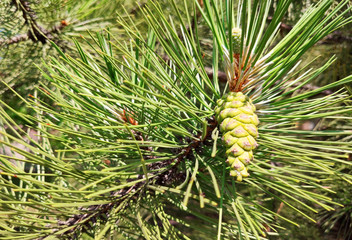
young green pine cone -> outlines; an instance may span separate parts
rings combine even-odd
[[[235,54],[239,54],[240,53],[241,45],[241,36],[242,32],[240,28],[233,28],[232,30],[233,46],[233,51]]]
[[[242,181],[242,178],[249,176],[246,165],[248,165],[253,158],[253,151],[258,145],[256,141],[258,134],[257,126],[259,123],[258,117],[255,113],[256,109],[249,97],[240,92],[230,92],[217,101],[217,105],[215,109],[215,113],[216,119],[220,125],[220,130],[223,135],[222,138],[223,142],[226,147],[227,162],[230,166],[230,175],[236,177],[236,181]]]

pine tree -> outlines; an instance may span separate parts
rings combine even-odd
[[[351,96],[342,87],[352,82],[352,75],[316,89],[295,93],[329,68],[334,58],[315,70],[299,64],[303,54],[316,43],[333,31],[351,22],[349,0],[344,0],[332,7],[332,0],[323,0],[308,9],[288,34],[279,41],[277,35],[281,19],[287,12],[291,1],[279,1],[268,25],[267,20],[272,1],[254,1],[240,0],[237,5],[230,1],[203,0],[197,1],[171,2],[167,5],[161,5],[156,1],[150,1],[139,10],[144,21],[139,24],[133,19],[121,14],[116,18],[122,32],[118,34],[108,29],[89,35],[84,43],[75,41],[76,50],[63,51],[58,44],[52,43],[59,56],[54,56],[41,64],[41,73],[45,80],[28,96],[16,95],[34,114],[21,113],[2,101],[0,112],[0,143],[12,151],[10,155],[1,154],[1,205],[0,234],[2,239],[194,239],[265,239],[284,232],[279,223],[299,224],[293,219],[283,216],[272,207],[273,202],[281,203],[294,212],[314,222],[311,214],[321,209],[331,211],[336,204],[330,196],[333,192],[329,187],[338,179],[350,186],[352,175],[340,167],[350,167],[348,156],[351,151],[350,130],[338,129],[302,131],[296,125],[305,120],[320,118],[351,119]],[[247,168],[250,175],[242,179],[234,178],[236,167],[225,163],[228,156],[225,136],[228,131],[221,123],[238,115],[222,117],[220,110],[228,109],[234,98],[251,108],[251,113],[236,105],[229,109],[240,109],[252,122],[256,115],[261,123],[253,124],[259,136],[249,149],[237,133],[233,135],[243,142],[243,149],[254,156]],[[14,114],[36,133],[38,140],[28,134],[9,116]],[[226,72],[227,84],[219,81],[218,71]],[[320,94],[329,89],[341,89],[327,95]],[[220,102],[222,97],[230,104]],[[224,133],[223,143],[219,130]],[[17,145],[26,146],[27,151]]]

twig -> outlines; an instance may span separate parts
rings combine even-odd
[[[33,40],[33,36],[28,32],[27,34],[20,34],[8,39],[0,39],[0,45],[7,44],[5,45],[9,45],[17,43],[24,41],[31,40],[34,42],[38,42],[35,40]],[[61,30],[67,26],[68,25],[63,25],[61,24],[54,27],[49,31],[46,31],[46,35],[45,40],[43,38],[41,41],[42,43],[46,43],[48,39],[49,40],[53,40],[54,38],[55,37],[51,34],[57,33]]]
[[[30,8],[30,4],[27,1],[23,0],[12,0],[13,4],[15,4],[16,5],[18,10],[22,11],[22,14],[26,24],[29,26],[29,30],[27,34],[29,39],[30,39],[34,42],[40,41],[44,44],[49,36],[47,36],[48,32],[47,30],[40,26],[38,24],[36,20],[37,18],[36,13]]]
[[[278,214],[276,215],[279,215],[284,206],[284,204],[285,203],[281,202],[278,209],[276,213]]]
[[[161,169],[167,166],[173,165],[170,169],[157,176],[155,183],[159,185],[168,185],[172,183],[175,179],[179,179],[177,172],[177,166],[187,158],[192,157],[192,150],[199,150],[201,147],[211,136],[212,131],[217,127],[217,123],[214,117],[208,119],[206,133],[204,139],[202,139],[203,134],[204,133],[200,132],[192,139],[187,147],[178,150],[179,155],[175,159],[171,159],[167,161],[157,162],[150,164],[150,169]]]
[[[213,117],[208,120],[207,132],[204,138],[204,140],[202,140],[202,137],[203,133],[201,132],[197,134],[196,138],[192,140],[190,144],[185,148],[180,151],[181,154],[176,158],[176,163],[174,167],[175,167],[190,154],[192,149],[197,149],[200,145],[202,143],[206,141],[210,136],[213,130],[217,127],[217,123],[214,117]]]
[[[29,39],[28,34],[21,34],[17,35],[9,39],[0,39],[0,45],[5,44],[9,44],[7,45],[17,43],[23,41],[25,41]]]

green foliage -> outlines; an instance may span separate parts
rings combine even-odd
[[[327,233],[332,232],[337,232],[337,237],[344,239],[350,239],[352,236],[352,224],[351,220],[352,216],[352,206],[349,200],[351,198],[351,194],[349,190],[350,185],[343,181],[338,181],[338,185],[334,186],[336,192],[337,192],[336,196],[333,196],[336,201],[342,204],[342,206],[336,206],[334,211],[329,212],[327,211],[321,211],[319,215],[319,221],[322,227]]]
[[[70,40],[73,36],[79,38],[88,36],[88,31],[97,31],[108,26],[116,35],[119,31],[116,26],[115,17],[115,12],[124,2],[126,8],[131,11],[136,7],[125,3],[130,1],[114,1],[104,0],[99,2],[92,0],[81,0],[77,1],[67,0],[38,1],[30,0],[6,0],[0,2],[0,56],[1,60],[0,69],[1,78],[5,80],[9,85],[24,95],[34,88],[39,80],[43,80],[39,71],[35,64],[40,65],[42,60],[48,60],[48,56],[58,56],[57,51],[51,47],[49,40],[55,42],[64,51],[69,52],[73,52],[74,46]],[[0,93],[6,101],[13,96],[6,88],[1,88]],[[83,50],[87,45],[82,44]]]
[[[344,129],[313,130],[305,131],[297,129],[297,124],[305,120],[338,118],[349,119],[352,111],[351,96],[342,89],[329,95],[321,95],[325,90],[342,87],[352,82],[351,76],[310,91],[295,93],[328,69],[334,59],[315,69],[310,69],[308,65],[299,67],[301,57],[318,41],[336,29],[352,21],[342,10],[349,2],[344,0],[332,9],[330,0],[324,0],[307,10],[291,31],[276,44],[277,29],[291,1],[279,1],[271,22],[267,25],[266,20],[270,11],[270,1],[240,1],[237,7],[230,1],[203,0],[204,6],[198,1],[184,1],[182,8],[173,1],[165,9],[155,1],[151,1],[139,11],[144,22],[140,26],[133,18],[117,15],[118,26],[124,31],[123,37],[107,29],[87,37],[85,43],[74,40],[75,50],[65,51],[57,44],[52,43],[58,53],[41,65],[42,74],[49,83],[43,82],[35,90],[33,96],[17,96],[36,113],[32,115],[22,113],[3,102],[0,114],[0,142],[3,149],[0,155],[1,213],[0,226],[2,239],[48,239],[52,238],[137,239],[141,236],[147,239],[191,239],[198,235],[205,239],[265,239],[284,231],[279,225],[283,221],[299,226],[295,219],[285,218],[272,207],[272,202],[281,202],[295,213],[315,222],[311,215],[321,209],[331,211],[337,203],[329,196],[335,192],[328,187],[338,179],[350,185],[352,177],[349,173],[341,170],[340,165],[349,167],[348,154],[352,153],[352,143],[344,138],[352,133]],[[225,71],[231,81],[236,74],[239,81],[249,79],[243,91],[254,101],[260,121],[258,145],[253,162],[249,167],[250,176],[238,184],[229,174],[224,148],[216,131],[217,125],[213,117],[217,99],[229,90],[217,78],[218,69]],[[206,67],[209,63],[203,57],[205,37],[199,33],[208,30],[213,35],[212,58],[213,79],[209,78]],[[236,26],[242,28],[239,76],[233,70],[237,66],[233,59],[232,29]],[[15,114],[30,126],[27,133],[8,114]],[[37,140],[28,133],[36,130]],[[3,154],[9,148],[11,154]]]

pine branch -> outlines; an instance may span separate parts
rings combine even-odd
[[[219,85],[214,71],[214,82],[208,76],[213,76],[212,69],[204,69],[205,62],[201,56],[202,51],[193,34],[192,15],[195,11],[186,11],[177,19],[164,16],[158,6],[143,9],[149,28],[147,37],[122,19],[121,23],[132,40],[129,45],[117,40],[117,45],[111,44],[111,37],[98,34],[93,48],[99,54],[91,55],[75,42],[81,59],[61,53],[62,60],[53,59],[44,72],[46,78],[52,82],[53,90],[44,83],[42,93],[46,93],[55,106],[31,97],[27,102],[38,113],[36,117],[16,114],[36,122],[45,143],[31,147],[29,153],[13,146],[14,151],[26,156],[28,163],[42,167],[43,171],[23,176],[20,167],[12,166],[8,157],[1,159],[4,163],[2,171],[8,175],[3,182],[5,198],[3,211],[4,215],[19,216],[5,223],[12,228],[19,226],[19,234],[10,231],[8,235],[35,233],[37,238],[49,234],[64,238],[81,238],[82,232],[102,238],[114,234],[116,224],[132,236],[152,236],[157,230],[160,238],[171,238],[169,225],[163,225],[164,232],[158,228],[160,220],[168,224],[170,219],[178,222],[178,210],[188,212],[203,222],[203,228],[194,230],[207,233],[207,238],[223,237],[260,239],[259,235],[265,236],[265,229],[275,231],[280,218],[297,225],[294,220],[285,219],[275,207],[271,208],[269,202],[279,201],[311,220],[309,213],[319,207],[330,210],[333,203],[326,195],[325,181],[336,175],[344,177],[335,167],[335,163],[345,163],[352,144],[333,139],[338,135],[350,135],[350,131],[302,131],[295,128],[295,123],[325,117],[343,118],[352,110],[343,103],[348,100],[346,94],[337,92],[329,96],[315,97],[322,92],[352,82],[350,77],[323,87],[300,93],[301,86],[306,86],[330,65],[331,61],[320,68],[302,73],[302,69],[295,69],[301,56],[319,40],[316,36],[325,37],[337,23],[325,29],[317,28],[330,1],[324,0],[313,13],[299,23],[297,32],[289,31],[286,40],[270,47],[282,14],[275,14],[268,30],[263,28],[270,5],[261,1],[260,6],[267,11],[253,13],[253,18],[246,22],[230,24],[225,30],[223,26],[233,15],[232,6],[226,6],[226,15],[213,1],[204,1],[203,17],[218,40],[214,42],[213,65],[216,71],[220,61],[221,45],[229,46],[227,33],[236,24],[259,34],[247,34],[249,52],[258,52],[258,59],[253,59],[254,80],[262,86],[253,102],[264,105],[260,110],[259,147],[250,168],[251,177],[241,183],[234,185],[223,164],[224,147],[215,153],[208,144],[217,142],[208,139],[217,125],[214,119],[206,119],[213,114],[214,103],[220,96],[224,84]],[[21,133],[16,137],[5,133],[4,143],[10,147],[12,140],[23,144]],[[158,204],[177,209],[162,216],[155,215]],[[188,199],[198,199],[201,207],[207,202],[218,208],[207,208],[200,212],[198,207]],[[27,228],[28,216],[42,214],[43,206],[47,206],[43,220],[37,216]],[[269,48],[272,52],[267,65],[260,65]],[[0,120],[8,124],[14,122],[4,114],[0,114]],[[312,34],[297,34],[307,26],[311,27]],[[60,142],[59,147],[51,148],[50,139]],[[184,221],[188,228],[197,228],[193,221]],[[158,47],[168,62],[160,61]],[[52,131],[59,131],[63,136],[53,136]],[[243,7],[242,16],[247,16],[247,10]],[[55,182],[48,179],[46,175],[55,177]],[[69,181],[77,176],[77,184]],[[281,6],[283,14],[288,6]],[[19,187],[12,180],[21,181]],[[208,126],[202,129],[205,119]],[[182,31],[175,27],[181,25]]]
[[[110,197],[112,198],[111,203],[98,205],[93,205],[86,208],[81,207],[78,209],[84,213],[76,214],[64,221],[58,221],[58,226],[73,227],[69,230],[68,230],[60,235],[61,237],[69,234],[73,234],[76,232],[83,232],[87,229],[91,228],[90,224],[94,224],[98,219],[101,221],[108,221],[110,211],[115,207],[123,204],[126,199],[130,199],[144,187],[147,182],[143,181],[137,183],[130,187],[126,187],[116,192],[111,193]],[[191,156],[193,151],[191,150],[199,151],[201,146],[210,138],[212,131],[218,126],[216,121],[213,117],[208,120],[206,134],[199,132],[190,142],[188,146],[178,150],[178,157],[165,161],[156,162],[149,165],[150,170],[164,169],[166,167],[171,166],[167,171],[155,171],[153,181],[154,185],[168,186],[180,178],[181,173],[178,173],[177,165]],[[137,178],[129,180],[132,182],[136,180],[146,178],[142,173]],[[122,211],[128,206],[128,203],[119,210]],[[156,158],[153,156],[145,156],[145,158]],[[53,234],[61,229],[54,229]],[[44,236],[38,240],[44,239],[48,236]],[[134,132],[135,135],[140,136],[138,133]]]
[[[80,208],[79,210],[87,213],[77,214],[71,217],[65,221],[59,221],[59,225],[67,227],[74,226],[71,229],[61,234],[61,236],[68,235],[66,234],[71,234],[77,231],[83,231],[84,233],[85,228],[88,229],[91,227],[90,224],[95,223],[97,219],[107,221],[109,217],[109,211],[113,209],[115,206],[119,206],[127,198],[131,198],[143,188],[145,182],[140,182],[128,188],[124,188],[119,191],[115,193],[111,193],[112,197],[118,197],[118,200],[107,204],[89,206],[88,208]],[[127,204],[119,210],[121,211],[129,205]],[[140,179],[144,175],[139,175]],[[45,239],[47,236],[44,237],[39,239]],[[80,222],[84,222],[84,224],[80,224]],[[55,231],[56,232],[59,230]]]
[[[35,42],[39,41],[43,43],[43,44],[46,43],[47,39],[52,38],[52,37],[49,32],[37,23],[37,16],[36,14],[30,6],[30,5],[27,1],[21,0],[12,0],[12,3],[17,6],[17,10],[20,10],[25,21],[25,25],[26,23],[29,27],[29,30],[27,34],[28,38]]]
[[[32,42],[37,42],[34,37],[29,30],[28,33],[24,34],[20,34],[13,37],[9,39],[0,39],[0,45],[7,44],[5,45],[9,45],[25,41],[30,40],[34,41]],[[63,29],[68,25],[64,24],[61,23],[61,24],[54,27],[49,31],[46,30],[40,27],[43,31],[41,32],[45,32],[45,35],[41,35],[43,36],[40,38],[37,37],[39,36],[36,36],[38,40],[40,41],[44,44],[48,41],[46,40],[53,40],[54,38],[54,36],[52,34],[60,32]]]
[[[4,44],[9,45],[17,43],[24,41],[31,40],[35,42],[41,41],[44,45],[49,40],[53,40],[54,38],[53,34],[57,33],[67,26],[69,24],[65,21],[61,21],[61,24],[56,26],[49,30],[46,29],[37,23],[37,15],[33,9],[30,6],[29,2],[24,0],[12,0],[12,3],[17,7],[17,11],[21,11],[24,20],[26,25],[30,28],[26,34],[20,34],[13,37],[9,39],[0,39],[0,45]]]

